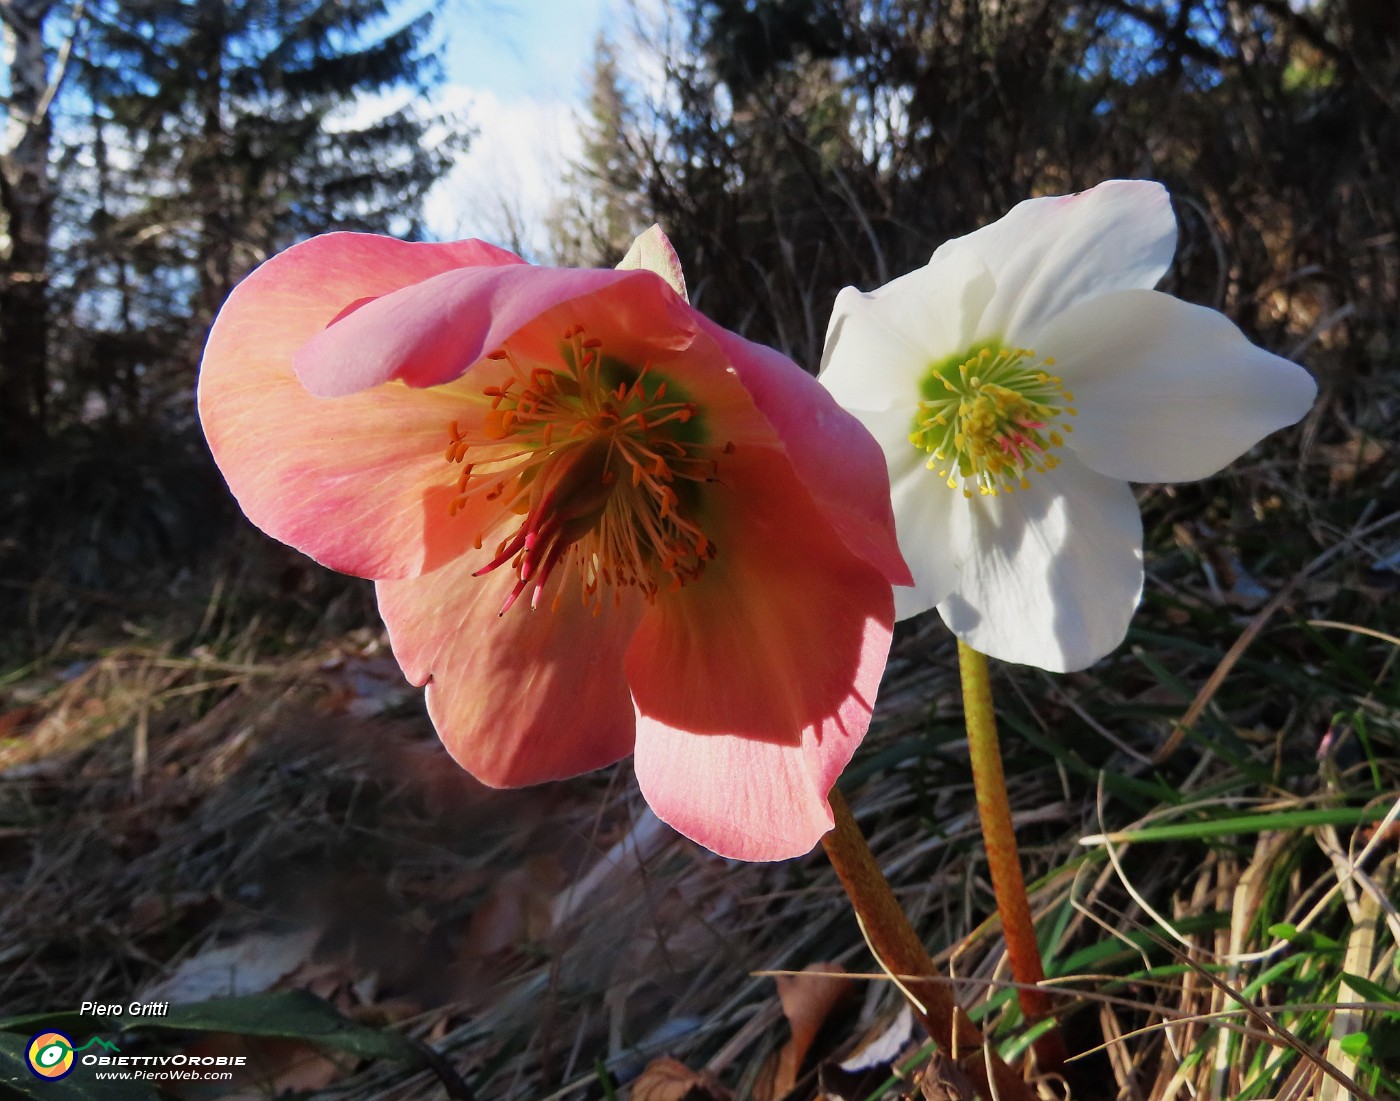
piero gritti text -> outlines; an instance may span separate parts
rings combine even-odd
[[[126,1005],[119,1003],[106,1004],[84,1001],[78,1010],[79,1014],[90,1014],[102,1016],[137,1016],[160,1017],[167,1015],[169,1008],[169,1002],[132,1002]]]

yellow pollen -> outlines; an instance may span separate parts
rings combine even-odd
[[[1055,469],[1059,461],[1051,450],[1064,446],[1064,434],[1073,431],[1065,419],[1078,415],[1062,379],[1045,369],[1054,365],[1053,358],[1037,359],[1034,350],[992,343],[930,367],[921,385],[925,400],[920,400],[909,442],[933,456],[926,465],[935,470],[951,489],[961,488],[966,498],[1030,489],[1030,475]]]
[[[507,366],[508,376],[482,389],[469,407],[477,416],[451,422],[445,457],[450,464],[465,464],[446,506],[449,516],[467,516],[476,526],[475,547],[494,542],[494,553],[477,577],[507,565],[517,579],[500,612],[508,610],[527,587],[534,586],[530,604],[538,608],[551,575],[573,575],[585,605],[600,613],[608,589],[613,603],[621,604],[623,590],[634,587],[650,602],[661,592],[698,580],[717,550],[700,526],[699,511],[705,486],[719,481],[720,456],[733,453],[734,445],[711,446],[699,408],[645,364],[639,369],[607,356],[602,343],[577,324],[564,331],[558,365],[524,364],[506,347],[486,357]],[[548,606],[558,608],[564,586],[560,582]]]

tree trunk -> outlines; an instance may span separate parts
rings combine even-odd
[[[53,6],[53,0],[0,0],[11,89],[8,130],[0,165],[0,253],[5,262],[0,269],[0,454],[15,455],[44,439],[47,396],[49,243],[53,202],[48,165],[52,130],[47,108],[50,97],[48,56],[43,41],[43,25]]]
[[[201,0],[199,31],[205,53],[201,108],[202,112],[202,142],[192,181],[201,211],[201,254],[199,272],[199,324],[209,325],[233,286],[233,237],[232,214],[227,205],[231,197],[226,180],[230,167],[227,162],[224,117],[224,83],[223,60],[228,33],[224,0]]]

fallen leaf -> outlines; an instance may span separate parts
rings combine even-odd
[[[848,1071],[864,1070],[872,1067],[893,1065],[915,1037],[913,1011],[907,1002],[901,1002],[898,1010],[893,1019],[866,1036],[851,1055],[840,1063],[841,1068]]]
[[[941,1052],[935,1052],[918,1079],[921,1094],[925,1101],[974,1101],[976,1094],[969,1077]]]
[[[261,1098],[290,1091],[307,1092],[326,1088],[353,1070],[357,1060],[342,1053],[329,1053],[307,1041],[292,1038],[263,1036],[253,1037],[213,1033],[199,1038],[182,1049],[185,1055],[193,1057],[243,1057],[245,1062],[233,1070],[231,1080],[223,1085],[218,1096],[228,1101]],[[180,1093],[192,1099],[207,1096],[197,1081]]]
[[[23,727],[35,720],[39,715],[38,709],[23,706],[0,713],[0,738],[6,738],[18,735]]]
[[[631,1101],[731,1101],[733,1095],[708,1072],[694,1072],[674,1058],[662,1057],[653,1061],[645,1068],[632,1086]]]
[[[796,1085],[803,1063],[823,1025],[855,987],[855,980],[845,975],[843,967],[833,963],[817,963],[808,966],[801,974],[777,976],[776,982],[779,998],[791,1031],[791,1037],[778,1053],[771,1081],[766,1083],[768,1098],[775,1099],[785,1097]],[[760,1092],[756,1086],[755,1097]]]
[[[393,658],[387,655],[343,655],[322,664],[321,679],[325,686],[325,694],[319,702],[320,709],[329,714],[345,714],[366,718],[379,715],[400,705],[413,692]]]
[[[1361,472],[1376,464],[1386,457],[1387,449],[1380,441],[1359,433],[1343,443],[1318,446],[1317,451],[1328,467],[1330,488],[1335,491],[1347,488]]]
[[[286,934],[255,934],[229,945],[207,949],[184,961],[172,974],[140,992],[140,1000],[183,1004],[207,1001],[212,998],[254,994],[268,991],[280,980],[308,960],[318,938],[318,933],[312,929]]]
[[[818,1069],[818,1095],[825,1101],[865,1101],[879,1085],[890,1077],[895,1065],[918,1050],[920,1037],[926,1039],[922,1031],[915,1028],[912,1010],[906,1001],[901,1003],[895,1015],[880,1022],[863,1036],[852,1053],[839,1063],[823,1062]]]
[[[485,958],[522,947],[547,935],[552,925],[553,902],[566,878],[556,859],[544,855],[528,858],[524,865],[501,876],[487,897],[472,914],[467,936],[466,951],[471,956]]]
[[[188,916],[190,912],[210,902],[210,896],[204,892],[186,891],[172,894],[152,892],[144,892],[133,898],[130,905],[127,930],[130,935],[145,935],[168,928]]]

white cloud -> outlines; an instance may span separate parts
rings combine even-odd
[[[582,153],[582,134],[575,103],[561,99],[503,99],[491,90],[452,84],[439,93],[435,107],[464,120],[474,133],[466,152],[428,195],[424,218],[431,233],[441,238],[479,237],[512,248],[520,247],[530,259],[545,260],[550,250],[545,219],[564,191],[564,179],[568,164]]]
[[[424,116],[444,119],[447,125],[431,126],[423,139],[434,146],[446,138],[448,125],[471,134],[467,148],[427,195],[423,213],[427,231],[434,239],[451,240],[474,236],[518,251],[535,262],[547,262],[551,252],[546,222],[551,210],[566,193],[565,177],[569,164],[581,156],[583,142],[578,103],[562,98],[507,98],[490,89],[449,83],[418,108]],[[330,130],[362,127],[405,105],[411,96],[406,91],[363,96],[333,113],[326,123]]]

